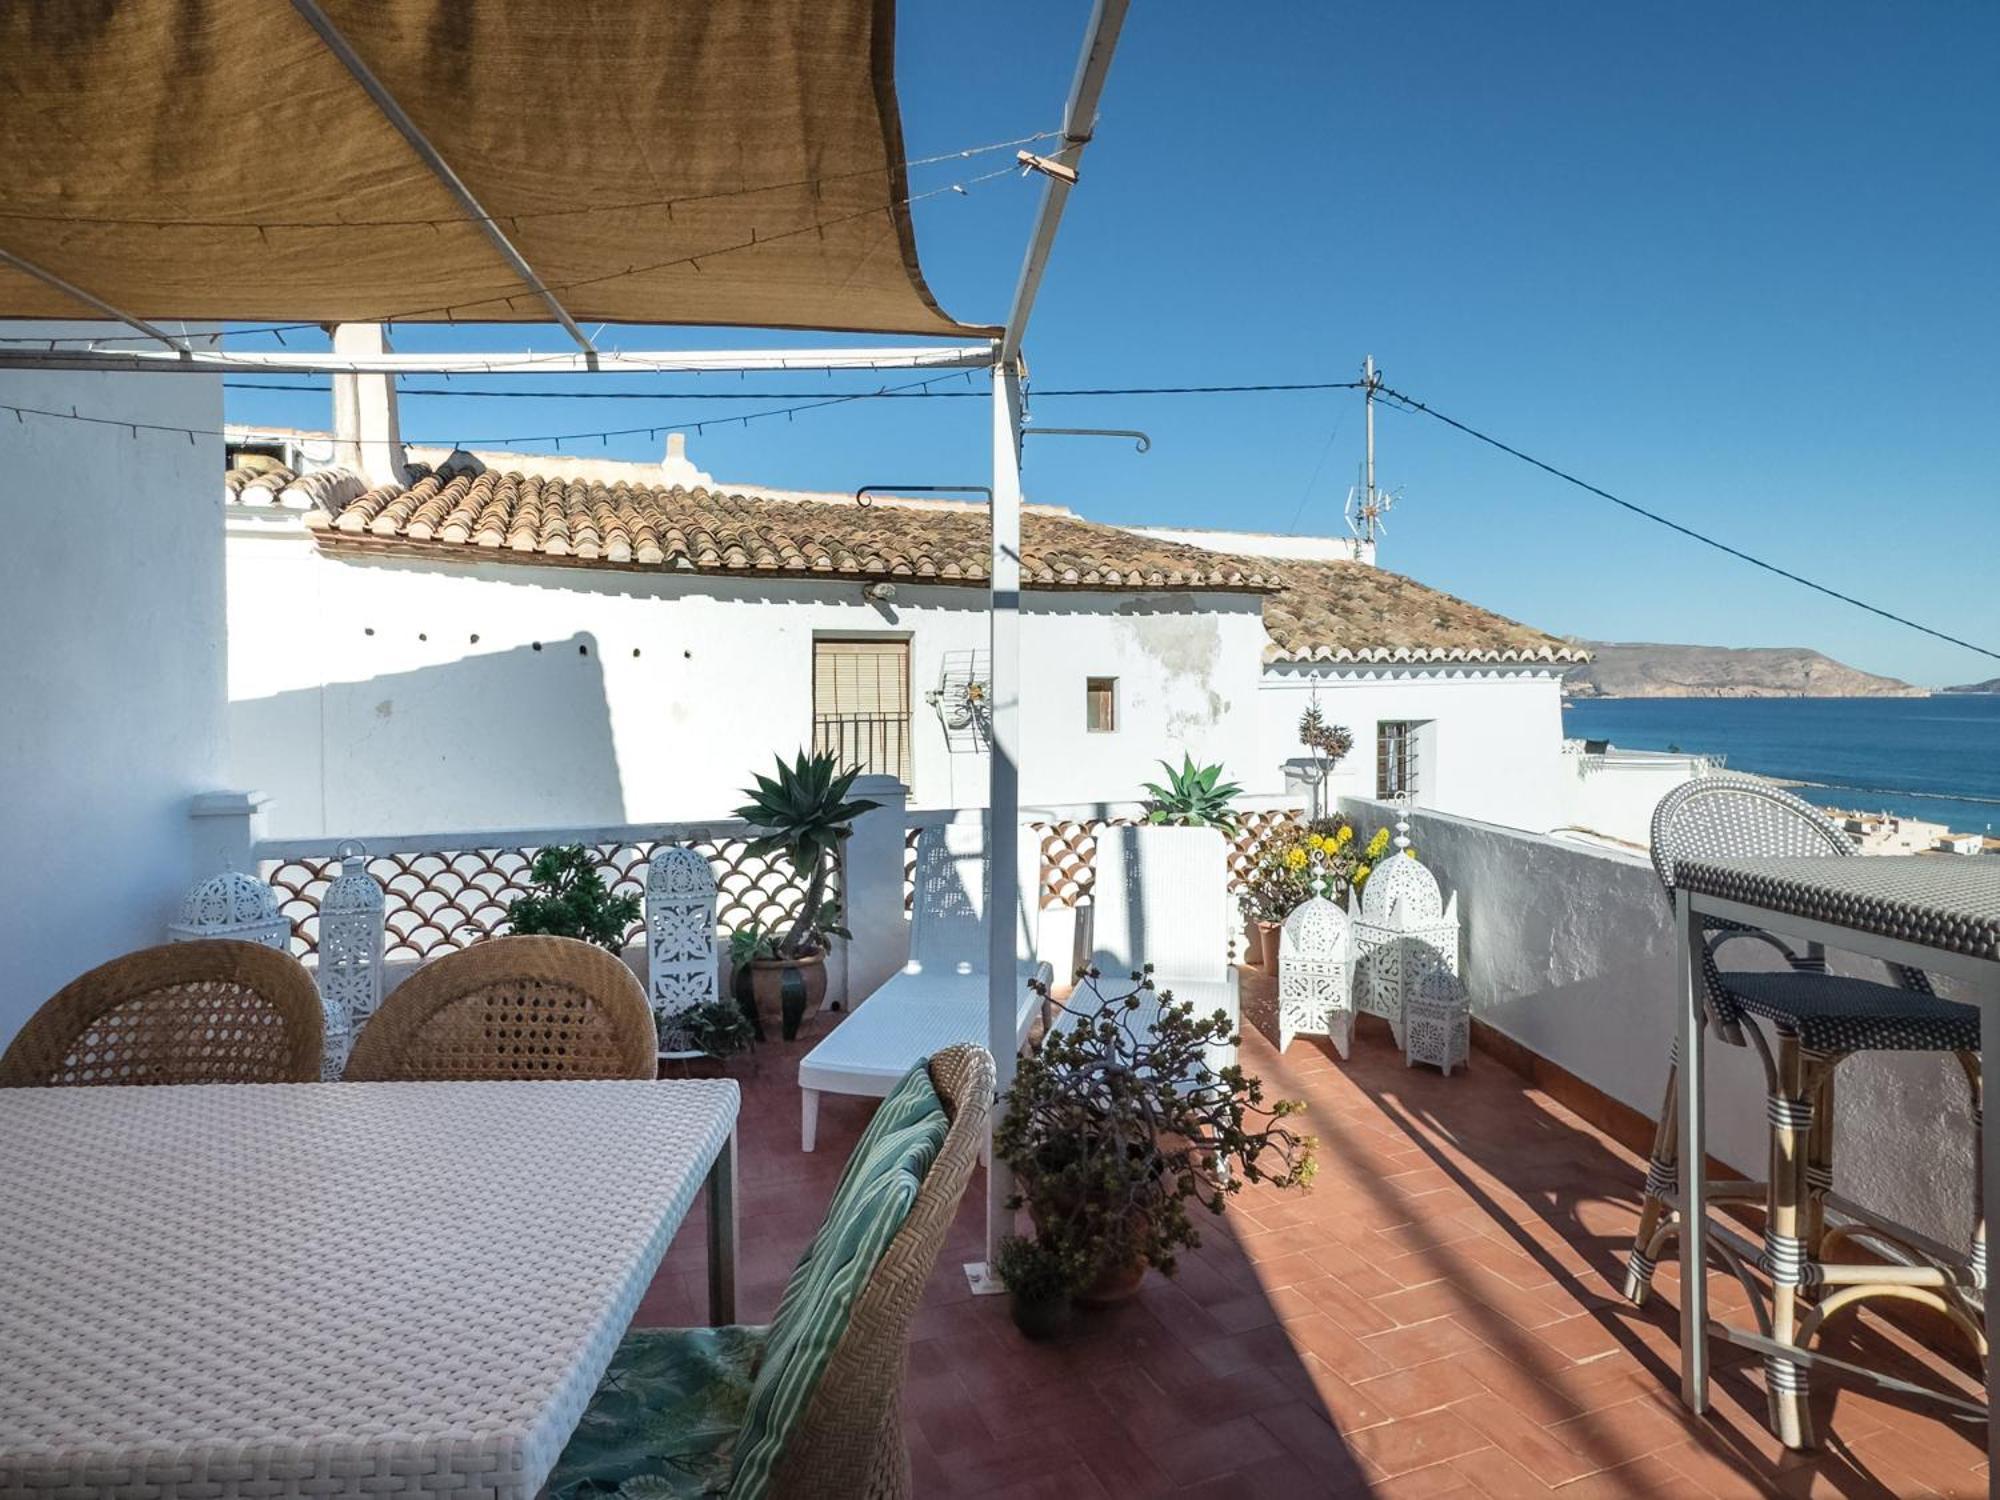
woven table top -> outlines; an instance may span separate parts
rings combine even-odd
[[[720,1080],[673,1082],[378,1083],[0,1090],[0,1495],[162,1499],[451,1493],[467,1500],[529,1500],[541,1486],[737,1118],[737,1085]]]
[[[1744,858],[1682,861],[1675,866],[1676,886],[1694,892],[1981,959],[2000,961],[2000,859],[1975,856],[1912,855],[1902,856]]]

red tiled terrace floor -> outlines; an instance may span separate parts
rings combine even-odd
[[[918,1494],[943,1497],[1310,1496],[1441,1497],[1984,1496],[1984,1457],[1976,1430],[1850,1388],[1815,1398],[1826,1443],[1817,1455],[1786,1454],[1764,1426],[1761,1370],[1722,1345],[1713,1412],[1696,1420],[1677,1405],[1676,1289],[1670,1268],[1646,1310],[1633,1309],[1615,1291],[1636,1215],[1640,1160],[1486,1055],[1454,1079],[1404,1067],[1385,1034],[1358,1037],[1350,1064],[1309,1038],[1280,1059],[1256,1024],[1263,981],[1247,970],[1245,1061],[1278,1095],[1305,1097],[1321,1148],[1320,1179],[1306,1195],[1248,1189],[1171,1282],[1153,1273],[1133,1304],[1092,1314],[1064,1344],[1034,1346],[1014,1332],[1004,1299],[969,1296],[960,1263],[980,1256],[984,1184],[976,1175],[913,1330],[905,1406]],[[742,1076],[741,1315],[767,1318],[874,1103],[827,1097],[815,1154],[799,1152],[795,1062],[811,1038],[769,1046]],[[687,1324],[705,1316],[704,1236],[688,1224],[639,1312],[641,1324]],[[1836,1341],[1915,1369],[1934,1360],[1904,1335],[1869,1317]],[[1717,1280],[1718,1315],[1745,1321],[1740,1292]]]

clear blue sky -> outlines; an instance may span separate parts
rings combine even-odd
[[[1225,7],[1141,0],[1134,8],[1028,344],[1034,382],[1046,387],[1345,379],[1371,351],[1391,384],[1621,494],[1843,589],[2000,650],[2000,331],[1994,269],[2000,265],[2000,8],[1986,4],[1626,7],[1587,4]],[[1385,412],[1378,421],[1379,478],[1405,492],[1384,540],[1383,564],[1543,628],[1597,638],[1812,646],[1866,668],[1934,684],[2000,675],[2000,664],[1863,615],[1699,548],[1418,417]],[[1356,394],[1043,401],[1041,423],[1146,427],[1154,449],[1063,438],[1028,445],[1028,493],[1106,520],[1332,532],[1361,448]],[[900,15],[899,86],[914,157],[1054,127],[1088,10],[1086,0],[969,7],[913,0]],[[690,439],[694,458],[725,481],[837,490],[868,482],[980,481],[988,468],[983,402],[866,402]],[[1038,189],[1012,177],[918,205],[919,250],[943,306],[974,322],[1003,316]],[[690,415],[669,396],[706,380],[604,380],[590,389],[659,390],[659,403],[408,398],[403,421],[413,437],[587,430]],[[564,347],[539,331],[405,330],[398,347]],[[323,398],[230,392],[231,417],[323,426]],[[623,330],[604,337],[627,347],[714,344],[703,330]],[[951,180],[957,168],[918,171],[918,190]],[[815,376],[830,392],[873,382]],[[644,438],[606,451],[649,458]]]

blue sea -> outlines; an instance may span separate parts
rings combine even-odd
[[[1583,699],[1565,705],[1564,732],[1572,738],[1605,739],[1626,748],[1723,754],[1729,768],[1802,782],[1797,793],[1820,805],[1886,812],[1949,824],[1955,831],[2000,833],[2000,695],[1945,695],[1928,698],[1790,699]]]

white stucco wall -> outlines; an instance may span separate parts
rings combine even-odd
[[[1374,796],[1377,784],[1377,724],[1382,721],[1429,721],[1419,746],[1418,803],[1425,807],[1543,833],[1562,822],[1560,679],[1548,667],[1318,664],[1275,664],[1265,670],[1259,700],[1268,760],[1283,762],[1306,754],[1297,737],[1297,723],[1315,695],[1328,722],[1350,729],[1355,747],[1331,774],[1329,796]]]
[[[0,845],[10,852],[0,871],[0,1046],[41,1002],[78,973],[119,953],[156,942],[192,877],[189,798],[220,784],[224,766],[224,610],[219,438],[196,438],[0,414],[0,671]],[[221,427],[221,385],[210,376],[0,371],[0,402],[211,430]],[[8,334],[63,337],[130,332],[100,325],[12,324]]]
[[[1660,799],[1675,787],[1715,769],[1713,762],[1701,756],[1618,750],[1601,755],[1583,755],[1573,740],[1562,756],[1563,803],[1559,826],[1597,834],[1643,847],[1650,845],[1651,816]]]
[[[985,648],[988,629],[983,589],[902,584],[889,605],[864,602],[858,583],[685,577],[520,564],[341,559],[318,551],[293,516],[232,509],[229,540],[230,704],[235,778],[272,794],[265,825],[271,837],[699,819],[729,813],[751,773],[810,737],[812,640],[816,633],[906,635],[912,639],[913,807],[979,806],[986,796],[986,756],[952,753],[923,692],[936,686],[944,653]],[[1222,760],[1250,791],[1277,791],[1279,765],[1264,754],[1256,705],[1263,634],[1258,596],[1028,592],[1024,609],[1023,802],[1064,803],[1136,796],[1162,756]],[[1118,678],[1118,730],[1085,732],[1085,678]]]
[[[1463,969],[1476,1016],[1609,1095],[1651,1116],[1659,1106],[1674,1036],[1675,959],[1668,903],[1647,859],[1422,811],[1412,819],[1416,851],[1461,904]],[[1836,1190],[1854,1201],[1952,1244],[1966,1244],[1971,1224],[1975,1134],[1962,1075],[1949,1057],[1872,1055],[1845,1062],[1838,1073]],[[1743,1173],[1761,1176],[1767,1151],[1762,1074],[1751,1051],[1710,1041],[1711,1152]],[[1349,799],[1344,807],[1366,827],[1389,815],[1382,804]],[[1724,955],[1729,963],[1750,967],[1769,961],[1755,944],[1738,944]],[[1835,957],[1835,966],[1879,978],[1880,967]]]

